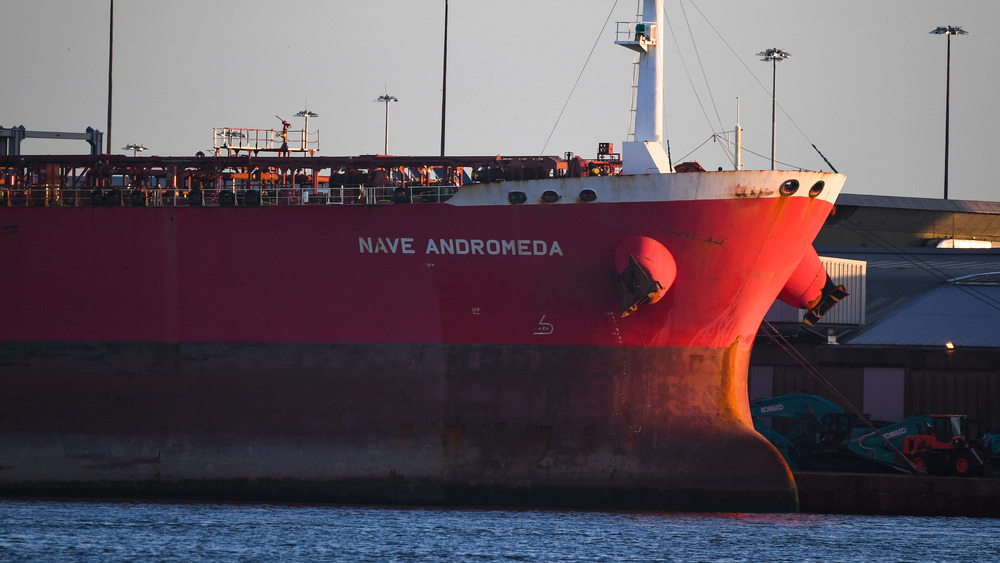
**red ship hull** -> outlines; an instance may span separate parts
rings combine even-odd
[[[0,371],[7,401],[0,418],[0,487],[8,491],[84,492],[371,502],[487,503],[715,510],[792,510],[797,505],[794,484],[781,456],[753,430],[747,405],[746,368],[756,329],[827,217],[844,178],[838,174],[750,172],[564,179],[467,186],[448,204],[247,208],[1,208],[0,281],[9,292],[0,335]],[[621,318],[614,259],[620,242],[638,236],[654,239],[676,260],[676,278],[659,299]],[[779,194],[775,188],[790,178],[827,187],[819,196]],[[534,195],[551,186],[562,196],[558,203],[535,203]],[[527,192],[529,205],[507,203],[510,191]],[[599,197],[588,204],[574,197],[588,187]]]

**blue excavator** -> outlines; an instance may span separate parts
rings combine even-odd
[[[783,456],[792,470],[849,471],[873,471],[889,469],[908,473],[967,476],[993,476],[991,457],[996,457],[997,438],[989,435],[985,440],[967,439],[966,417],[962,415],[918,415],[896,423],[873,421],[849,414],[833,403],[821,397],[800,393],[786,395],[753,401],[750,406],[755,429],[773,444]]]
[[[782,396],[755,400],[750,403],[751,414],[755,430],[775,446],[784,458],[790,469],[796,471],[800,469],[799,462],[803,455],[809,456],[815,453],[819,444],[824,420],[833,420],[830,415],[844,414],[843,409],[822,397],[801,393],[793,393]],[[771,421],[784,421],[775,425]]]

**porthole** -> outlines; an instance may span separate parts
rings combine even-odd
[[[584,202],[592,202],[597,199],[597,195],[595,191],[591,189],[583,189],[579,195],[580,199]]]
[[[799,188],[799,181],[796,179],[790,179],[781,184],[779,191],[782,195],[786,196],[790,196],[797,192]]]
[[[560,195],[556,192],[552,190],[546,190],[542,195],[542,200],[547,203],[554,203],[559,201]]]
[[[822,180],[818,181],[810,188],[808,193],[809,197],[814,198],[821,194],[825,186],[825,182]]]
[[[511,204],[522,204],[526,202],[527,198],[525,193],[520,191],[513,191],[508,194],[508,199]]]

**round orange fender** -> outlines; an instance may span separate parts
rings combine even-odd
[[[650,279],[659,284],[658,288],[647,293],[643,301],[647,303],[655,303],[669,290],[675,280],[677,272],[676,262],[668,249],[661,243],[651,238],[643,236],[636,236],[623,240],[617,247],[614,254],[614,265],[616,272],[621,273],[630,267],[630,256],[648,275]]]
[[[827,279],[827,273],[815,249],[810,245],[799,263],[785,284],[778,296],[780,300],[794,307],[808,309],[812,308],[821,299],[825,283]]]

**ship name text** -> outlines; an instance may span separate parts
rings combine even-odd
[[[360,254],[417,254],[422,247],[424,255],[477,255],[506,256],[511,255],[526,256],[564,256],[559,241],[553,241],[522,239],[503,240],[495,239],[428,239],[426,244],[420,244],[412,237],[358,237]]]

